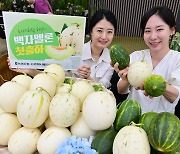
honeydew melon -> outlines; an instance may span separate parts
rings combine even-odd
[[[17,83],[18,82],[8,81],[1,85],[0,90],[0,106],[5,112],[14,113],[16,112],[17,108],[17,104],[20,97],[27,91],[26,87],[21,84]]]
[[[80,111],[80,104],[79,100],[75,95],[68,93],[58,93],[58,94],[54,96],[50,104],[49,109],[49,115],[52,121],[56,126],[63,127],[68,127],[72,125],[77,119],[79,115]]]
[[[17,75],[10,80],[13,81],[14,81],[23,85],[28,89],[30,88],[30,86],[32,79],[30,76],[21,74],[19,75]]]
[[[79,116],[75,123],[70,127],[70,130],[73,136],[74,134],[76,137],[85,138],[89,138],[91,136],[95,136],[97,132],[97,131],[90,129],[84,119],[83,116],[82,112],[80,112]]]
[[[74,52],[74,48],[70,46],[58,47],[60,46],[52,46],[49,45],[45,46],[45,51],[47,55],[51,58],[55,59],[56,60],[63,60],[70,57],[73,53]]]
[[[55,154],[56,151],[59,145],[63,142],[68,138],[71,136],[71,132],[66,128],[61,128],[53,126],[54,127],[51,127],[45,130],[41,135],[38,141],[37,146],[38,152],[41,154]]]
[[[0,145],[4,145],[4,146],[8,145],[8,142],[10,137],[15,131],[21,127],[21,125],[19,121],[18,120],[17,116],[13,114],[9,113],[1,113],[0,116]]]
[[[116,101],[113,95],[105,91],[97,91],[99,92],[94,92],[88,95],[85,100],[83,106],[82,111],[84,120],[85,120],[89,128],[93,130],[104,130],[110,127],[113,123],[115,119],[116,115],[117,108],[116,107]]]
[[[116,136],[113,143],[113,154],[150,154],[150,145],[148,139],[148,137],[146,133],[142,128],[136,126],[132,126],[126,126],[121,129]]]
[[[90,93],[94,92],[94,89],[92,85],[86,81],[85,80],[81,81],[83,80],[79,81],[76,81],[72,86],[72,88],[71,93],[78,97],[80,101],[81,105],[81,110],[85,99]]]
[[[30,90],[28,91],[19,99],[17,107],[17,115],[18,119],[23,126],[30,128],[34,128],[38,127],[45,122],[46,118],[48,117],[48,113],[50,101],[50,97],[47,92],[41,89],[37,89],[35,90]]]
[[[55,95],[56,87],[56,81],[55,83],[54,78],[49,75],[45,73],[40,73],[38,74],[33,78],[30,86],[30,90],[34,90],[38,88],[43,88],[46,92],[47,90],[48,94],[52,97],[51,98]]]
[[[33,129],[29,128],[23,127],[19,129],[14,132],[11,136],[8,143],[8,151],[13,154],[31,154],[35,152],[36,152],[37,148],[37,142],[41,134],[40,130],[36,128]]]
[[[135,87],[139,87],[144,81],[146,78],[152,75],[152,69],[149,64],[145,61],[143,60],[139,60],[141,61],[136,61],[131,64],[130,65],[128,71],[127,77],[130,84]]]
[[[47,66],[46,67],[44,70],[44,72],[51,76],[52,78],[53,76],[55,83],[56,81],[56,86],[61,85],[62,85],[63,81],[64,83],[65,77],[65,72],[62,66],[58,64],[51,64]]]

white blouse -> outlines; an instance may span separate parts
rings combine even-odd
[[[137,101],[141,104],[142,112],[142,113],[154,111],[159,113],[162,112],[169,112],[174,113],[175,109],[176,104],[177,106],[178,101],[180,98],[180,52],[170,50],[166,55],[153,70],[153,74],[155,74],[160,75],[166,79],[167,83],[175,87],[179,92],[179,94],[176,100],[172,103],[171,103],[163,96],[156,97],[150,98],[145,96],[141,90],[136,90],[134,87],[130,86],[130,92],[128,98],[133,99]],[[143,58],[144,54],[145,55],[144,60],[148,62],[153,69],[152,61],[149,49],[147,49],[145,50],[137,51],[132,53],[130,56],[130,63],[134,62],[135,61],[142,60]]]
[[[90,66],[91,70],[91,72],[90,77],[94,79],[96,81],[100,83],[105,87],[107,88],[111,86],[111,85],[110,81],[114,70],[112,66],[110,64],[110,56],[109,49],[107,48],[104,49],[102,53],[102,54],[98,60],[99,61],[95,61],[92,56],[91,53],[90,41],[85,44],[84,45],[82,55],[82,60],[83,64]]]

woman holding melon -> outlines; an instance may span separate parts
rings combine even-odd
[[[156,7],[151,9],[145,13],[141,20],[141,28],[143,35],[144,40],[149,49],[147,49],[140,51],[136,51],[130,54],[130,65],[124,69],[120,70],[117,62],[114,66],[115,70],[121,78],[117,84],[118,92],[122,94],[125,93],[129,93],[128,98],[138,101],[141,105],[143,113],[152,111],[157,112],[169,112],[174,113],[176,106],[180,97],[180,80],[179,76],[180,68],[180,53],[169,48],[169,40],[174,33],[175,35],[176,28],[174,15],[170,9],[164,6]],[[157,97],[150,97],[144,89],[146,83],[144,82],[137,86],[133,86],[130,83],[130,78],[128,78],[128,74],[131,66],[133,62],[142,61],[142,60],[147,62],[152,69],[152,73],[163,77],[166,81],[164,90],[163,94]],[[138,74],[141,67],[135,67],[134,69]],[[141,72],[141,76],[138,77],[144,76],[144,72]],[[135,83],[138,79],[134,79]]]
[[[115,33],[117,27],[117,23],[116,18],[112,12],[108,10],[100,9],[102,10],[97,11],[91,19],[90,22],[89,28],[91,37],[91,41],[90,41],[84,45],[82,56],[82,60],[83,64],[82,66],[78,68],[78,74],[79,74],[81,78],[83,78],[91,80],[95,80],[95,81],[100,83],[105,87],[107,88],[111,86],[110,81],[111,78],[113,73],[113,69],[111,65],[110,64],[110,60],[109,49],[107,48],[111,43]]]

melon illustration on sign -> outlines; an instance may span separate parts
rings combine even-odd
[[[59,60],[63,60],[70,57],[73,53],[74,50],[73,47],[69,46],[66,47],[56,46],[47,45],[45,48],[45,51],[48,56],[54,59]]]
[[[83,33],[79,26],[70,26],[66,28],[62,31],[62,32],[59,39],[60,43],[61,46],[64,47],[70,46],[74,48],[73,56],[75,55],[79,55],[82,51],[82,42],[84,42],[84,40]]]

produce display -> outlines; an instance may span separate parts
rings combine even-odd
[[[174,115],[168,112],[158,113],[150,112],[142,115],[140,103],[134,100],[128,99],[123,102],[117,107],[115,98],[112,92],[97,83],[93,81],[71,77],[65,77],[65,73],[61,66],[56,64],[51,64],[41,73],[35,76],[33,79],[25,75],[17,75],[12,80],[6,82],[0,86],[0,153],[5,154],[23,154],[27,153],[34,154],[49,154],[53,153],[58,154],[67,153],[72,154],[76,153],[89,154],[153,154],[176,154],[180,153],[180,120]]]

